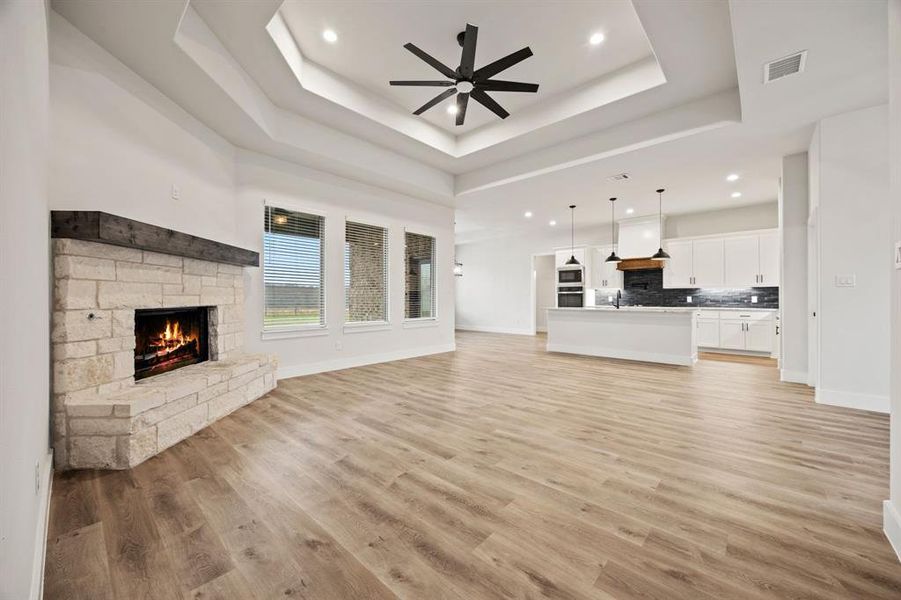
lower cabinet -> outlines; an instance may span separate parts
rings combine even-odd
[[[774,312],[754,312],[742,313],[738,311],[701,311],[699,315],[697,327],[698,331],[698,343],[700,347],[735,350],[773,353],[775,349],[775,329]]]

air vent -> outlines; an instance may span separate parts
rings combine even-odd
[[[607,181],[624,181],[630,179],[630,175],[627,173],[622,173],[606,177]]]
[[[785,77],[803,72],[805,67],[807,52],[808,51],[804,50],[764,64],[764,83],[766,84]]]

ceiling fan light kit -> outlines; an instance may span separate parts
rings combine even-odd
[[[449,88],[436,96],[412,113],[419,115],[456,94],[456,126],[464,125],[468,102],[470,97],[504,120],[510,114],[486,92],[490,91],[535,93],[538,89],[539,84],[497,80],[490,78],[530,57],[533,53],[528,46],[475,70],[475,57],[478,34],[478,27],[467,23],[466,30],[457,35],[457,40],[462,48],[460,64],[456,69],[452,69],[411,43],[404,44],[405,48],[450,80],[393,80],[389,82],[391,86],[445,87]]]

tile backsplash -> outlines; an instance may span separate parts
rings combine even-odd
[[[663,269],[625,271],[621,305],[708,307],[779,308],[779,287],[738,288],[732,289],[682,288],[663,289]],[[609,293],[605,290],[596,291],[595,305],[609,305],[608,297]],[[752,296],[757,296],[757,302],[752,304]],[[691,304],[686,300],[689,295],[692,299]]]

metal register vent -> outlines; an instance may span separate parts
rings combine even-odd
[[[807,51],[805,50],[772,61],[764,65],[764,83],[766,84],[785,77],[803,72],[806,61]]]

